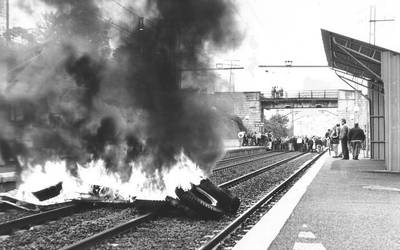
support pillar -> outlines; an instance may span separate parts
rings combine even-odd
[[[385,156],[386,166],[389,171],[400,172],[400,55],[389,51],[382,52],[381,76],[384,83],[385,107]]]

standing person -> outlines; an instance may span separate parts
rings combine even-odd
[[[364,131],[360,128],[358,123],[354,123],[354,128],[350,129],[348,136],[352,149],[353,160],[358,160],[359,152],[360,154],[361,143],[365,140],[365,136]]]
[[[316,152],[317,147],[316,142],[316,138],[314,135],[312,138],[313,144],[311,153],[312,152]]]
[[[332,148],[334,152],[334,154],[333,158],[337,158],[338,156],[339,137],[339,131],[336,126],[334,126],[331,133],[330,138],[331,136],[331,142]]]
[[[244,140],[243,139],[245,135],[245,131],[240,131],[239,133],[238,131],[239,145],[241,147],[242,147],[244,143]]]
[[[341,141],[342,150],[343,156],[342,160],[348,160],[349,158],[349,152],[347,142],[348,144],[348,137],[349,129],[344,118],[342,118],[341,121],[342,126],[340,130],[340,133],[339,138]]]
[[[257,146],[261,146],[261,133],[260,132],[256,132],[256,144]]]
[[[308,152],[312,152],[313,150],[314,142],[312,136],[310,139],[309,137],[307,144],[308,142]]]
[[[292,152],[290,151],[294,151],[294,145],[296,142],[295,138],[293,137],[291,137],[288,142],[289,151]]]
[[[331,129],[327,129],[329,130],[325,133],[325,139],[326,145],[324,145],[328,148],[329,152],[329,155],[331,155],[331,138],[330,136],[332,132],[331,133]]]
[[[304,149],[302,149],[303,140],[302,137],[299,136],[297,139],[296,144],[297,142],[297,151],[301,151],[300,152]]]
[[[248,135],[246,131],[243,137],[243,144],[241,145],[245,146],[248,146]]]
[[[316,137],[315,142],[316,146],[316,150],[319,154],[322,150],[323,143],[320,137]]]

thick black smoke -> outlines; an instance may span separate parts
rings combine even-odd
[[[51,42],[48,58],[53,60],[38,59],[33,66],[28,67],[14,77],[15,86],[32,75],[34,68],[43,78],[31,78],[31,86],[37,86],[37,92],[29,86],[30,94],[23,98],[23,102],[29,102],[32,109],[31,118],[22,122],[20,128],[26,134],[29,127],[33,140],[33,149],[27,150],[20,146],[15,146],[21,153],[15,152],[6,140],[0,140],[0,147],[4,155],[22,155],[40,162],[58,155],[74,161],[83,162],[93,159],[104,159],[108,168],[129,173],[128,163],[132,161],[141,161],[150,175],[174,164],[178,155],[183,152],[204,169],[208,170],[223,153],[223,146],[219,130],[220,117],[216,109],[212,108],[205,95],[193,88],[187,89],[182,88],[182,68],[201,69],[209,66],[209,60],[206,49],[225,50],[237,46],[240,41],[240,35],[236,29],[232,2],[224,0],[149,0],[145,10],[157,18],[144,19],[144,27],[135,26],[129,34],[124,33],[112,56],[107,51],[109,41],[108,32],[111,25],[102,19],[97,0],[41,0],[57,9],[57,13],[53,17],[54,25],[49,29]],[[191,81],[196,81],[197,76],[212,80],[215,76],[207,71],[197,70],[189,73]],[[196,86],[196,82],[191,82],[190,86]]]
[[[204,48],[207,42],[214,47],[227,49],[237,45],[240,36],[235,29],[231,1],[190,0],[186,1],[174,0],[149,1],[150,8],[157,8],[159,18],[150,22],[142,31],[138,30],[130,35],[118,50],[119,55],[129,68],[133,69],[128,75],[128,89],[135,107],[146,111],[147,115],[146,137],[146,145],[150,150],[154,160],[152,166],[159,169],[162,164],[171,165],[174,161],[174,157],[182,150],[201,166],[208,169],[221,155],[223,148],[218,129],[218,115],[210,106],[201,94],[188,90],[182,90],[180,86],[181,70],[185,68],[205,68],[208,64],[208,59],[204,53]]]

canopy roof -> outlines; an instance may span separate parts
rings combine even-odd
[[[336,70],[338,70],[354,76],[369,81],[378,82],[382,82],[381,77],[381,53],[384,51],[390,51],[397,54],[400,53],[393,51],[339,34],[329,31],[321,29],[322,37],[325,51],[328,63],[329,66]]]

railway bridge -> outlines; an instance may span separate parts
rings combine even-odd
[[[260,96],[260,101],[263,109],[274,109],[297,108],[338,108],[338,90],[304,90],[302,91],[292,91],[264,93]]]
[[[274,93],[252,92],[218,92],[214,93],[215,100],[219,107],[225,107],[224,112],[230,114],[237,116],[242,119],[245,126],[252,131],[258,131],[262,125],[264,120],[264,114],[265,110],[282,109],[332,109],[331,113],[336,115],[335,122],[340,118],[346,118],[351,127],[355,121],[361,122],[360,125],[366,123],[364,117],[368,112],[368,104],[360,91],[343,89],[338,89],[334,90],[315,90],[287,91]]]

